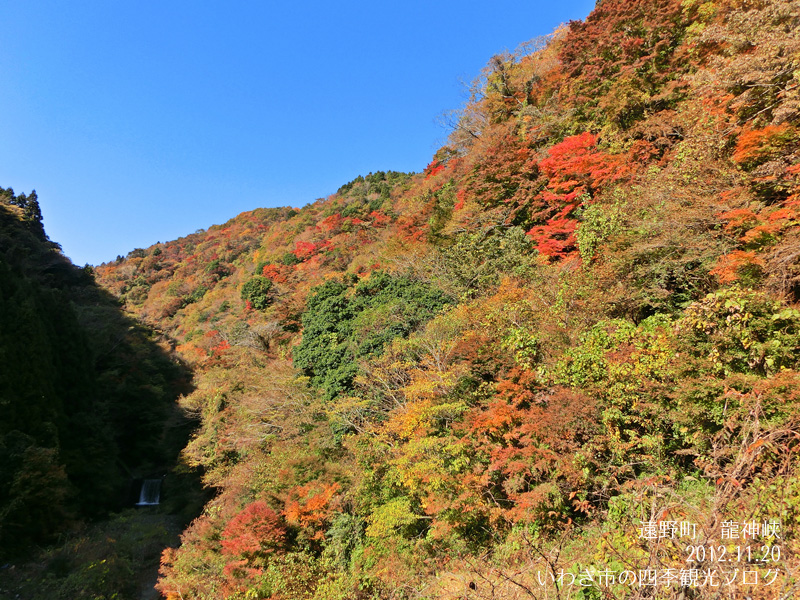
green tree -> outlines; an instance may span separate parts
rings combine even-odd
[[[294,363],[311,377],[313,384],[324,389],[328,400],[352,388],[352,382],[358,370],[356,359],[380,355],[387,343],[396,337],[405,337],[432,317],[451,300],[446,294],[427,284],[404,277],[393,276],[383,272],[374,272],[370,278],[355,285],[353,281],[329,281],[312,291],[302,321],[304,328],[302,342],[294,351]]]
[[[270,292],[272,287],[272,281],[269,279],[260,275],[256,275],[245,283],[241,290],[241,298],[252,305],[252,307],[258,310],[264,310],[271,304],[272,300],[270,296]]]

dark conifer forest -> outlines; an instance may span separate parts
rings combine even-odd
[[[377,170],[302,208],[259,208],[173,241],[137,249],[97,267],[75,268],[46,236],[36,195],[0,190],[0,560],[0,598],[138,598],[150,572],[160,595],[170,600],[530,599],[787,599],[800,597],[800,302],[800,7],[795,0],[602,0],[587,18],[489,59],[463,108],[451,115],[449,139],[420,174]],[[150,476],[163,479],[164,501],[156,508],[132,508],[131,486]]]

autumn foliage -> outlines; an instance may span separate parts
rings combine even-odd
[[[279,550],[285,538],[285,528],[281,525],[278,515],[263,501],[257,501],[248,505],[230,521],[223,531],[221,537],[222,553],[253,560],[253,559]]]
[[[539,213],[539,219],[546,219],[545,224],[534,227],[528,232],[540,253],[551,258],[565,258],[576,253],[575,231],[579,223],[575,214],[579,208],[588,206],[592,198],[606,183],[624,178],[626,169],[623,157],[609,155],[597,149],[597,137],[587,132],[577,136],[572,136],[548,149],[548,157],[539,163],[540,170],[548,179],[545,189],[539,195],[545,206]]]
[[[144,249],[97,268],[98,278],[133,314],[166,332],[195,373],[195,390],[180,402],[201,424],[182,457],[216,493],[202,514],[184,533],[182,547],[164,554],[160,587],[185,598],[252,597],[296,599],[517,597],[538,587],[533,573],[625,564],[635,569],[686,567],[680,548],[650,548],[636,536],[636,524],[653,517],[695,521],[712,540],[727,514],[766,516],[765,508],[791,523],[797,516],[798,366],[800,351],[800,229],[799,81],[788,57],[797,56],[800,22],[793,2],[604,0],[587,19],[491,59],[470,90],[469,104],[453,114],[451,138],[419,175],[378,171],[346,183],[334,194],[300,209],[259,209],[185,238]],[[593,597],[625,597],[630,591],[611,584],[586,590]],[[795,565],[800,547],[793,532],[785,539],[786,569]]]

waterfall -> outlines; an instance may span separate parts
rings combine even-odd
[[[159,504],[162,479],[147,479],[142,482],[139,498],[139,500],[136,505],[139,506],[154,506]]]

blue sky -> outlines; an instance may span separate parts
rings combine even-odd
[[[64,2],[27,0],[0,4],[4,43],[0,56],[0,129],[0,184],[19,193],[37,189],[48,234],[76,264],[97,264],[159,241],[171,240],[261,206],[301,206],[329,194],[357,175],[379,170],[420,171],[448,135],[435,121],[442,112],[462,106],[466,97],[464,82],[472,81],[491,56],[552,30],[561,23],[586,17],[595,4],[592,0],[463,2],[285,3],[245,1],[211,2],[180,0],[127,2],[103,0]]]

